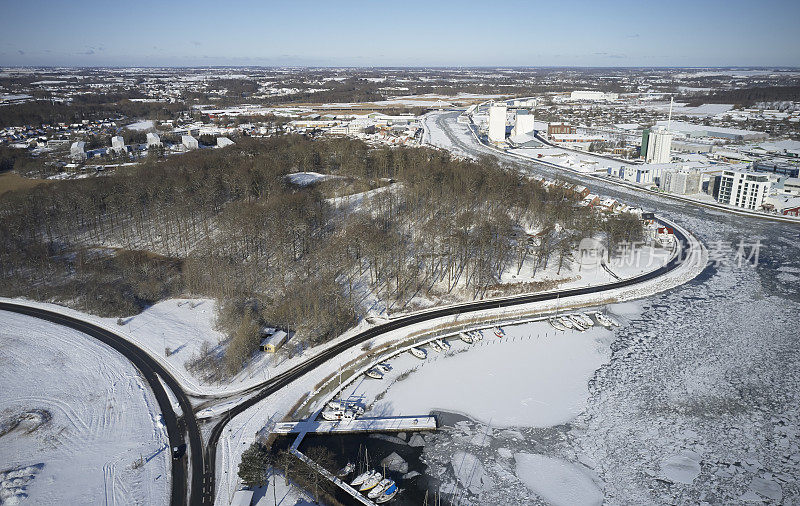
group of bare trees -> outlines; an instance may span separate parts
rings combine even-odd
[[[0,292],[6,295],[32,295],[71,303],[109,316],[135,313],[165,297],[187,292],[221,300],[220,326],[231,336],[222,366],[227,374],[235,374],[258,346],[258,330],[265,322],[297,331],[297,344],[315,344],[343,332],[364,312],[361,299],[366,291],[376,293],[394,307],[404,307],[418,294],[447,294],[459,289],[480,298],[506,270],[532,264],[534,271],[556,260],[560,269],[569,265],[574,244],[582,237],[605,233],[610,243],[630,238],[638,224],[612,227],[590,210],[576,205],[581,197],[566,187],[540,183],[499,166],[494,160],[466,161],[453,159],[445,152],[427,149],[372,148],[359,141],[344,139],[313,141],[295,135],[261,140],[244,139],[225,150],[203,150],[160,161],[153,160],[100,177],[66,181],[6,194],[0,200]],[[359,209],[339,208],[323,194],[324,187],[292,185],[285,176],[294,171],[316,171],[374,183],[374,190]]]

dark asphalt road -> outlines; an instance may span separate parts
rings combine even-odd
[[[108,345],[126,357],[140,372],[153,392],[161,410],[171,448],[184,444],[185,440],[184,435],[188,432],[190,454],[193,473],[192,477],[191,500],[192,504],[200,502],[200,494],[203,487],[202,472],[194,471],[204,469],[203,462],[202,438],[190,402],[176,380],[153,358],[122,337],[99,326],[55,312],[19,304],[0,302],[0,309],[33,317],[71,328],[86,334]],[[173,460],[171,473],[172,485],[170,504],[179,506],[187,503],[187,467],[185,458],[179,461]],[[177,416],[159,377],[163,380],[178,400],[183,416]]]
[[[679,254],[663,266],[653,271],[631,278],[602,285],[570,289],[554,292],[533,294],[495,300],[477,301],[418,313],[396,319],[364,331],[334,346],[303,363],[251,389],[258,390],[257,394],[221,415],[222,419],[213,427],[206,449],[204,482],[212,484],[212,491],[215,477],[216,446],[227,422],[231,419],[288,384],[351,347],[355,346],[381,334],[435,318],[484,310],[515,306],[529,303],[594,293],[626,287],[657,278],[675,269],[686,260],[687,237],[676,228],[675,234],[679,242],[680,250]],[[202,504],[213,505],[213,494],[204,495]],[[666,226],[673,226],[668,223],[660,222]]]

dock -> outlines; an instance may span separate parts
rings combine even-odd
[[[277,422],[270,432],[281,435],[313,433],[322,434],[381,432],[395,432],[436,430],[436,419],[432,416],[404,416],[400,417],[360,418],[339,421],[309,420],[294,422]]]
[[[366,506],[374,506],[374,503],[354,488],[347,483],[340,479],[296,449],[292,448],[290,452],[320,474],[325,478],[333,483],[344,491],[355,500]]]

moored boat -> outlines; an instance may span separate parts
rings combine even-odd
[[[443,338],[442,338],[438,340],[437,341],[442,350],[445,351],[449,350],[452,346]]]
[[[383,372],[380,370],[376,368],[372,368],[365,373],[368,377],[376,379],[382,379],[383,377]]]
[[[442,347],[438,345],[440,344],[434,340],[429,343],[431,347],[431,349],[437,353],[441,353],[442,351]]]
[[[571,320],[564,317],[559,317],[557,320],[561,325],[568,329],[575,329],[575,325],[574,324]]]
[[[460,339],[464,342],[468,344],[472,344],[474,342],[473,338],[466,333],[463,332],[459,334]]]
[[[552,327],[556,329],[556,330],[563,331],[567,330],[568,329],[557,320],[553,318],[549,318],[548,321]]]
[[[363,492],[371,489],[378,485],[378,484],[382,479],[382,474],[376,471],[372,471],[373,475],[372,473],[368,478],[367,477],[359,489],[359,491]]]
[[[575,328],[580,331],[584,331],[588,328],[582,321],[582,320],[575,315],[567,315],[566,318],[567,318],[573,323]]]
[[[589,316],[584,313],[576,313],[576,315],[575,316],[579,318],[584,324],[587,328],[594,326],[594,323]]]
[[[355,464],[351,462],[348,462],[344,467],[337,472],[337,476],[341,478],[346,476],[352,473],[355,469]]]
[[[503,329],[502,328],[498,326],[499,327],[494,327],[493,331],[494,331],[495,336],[496,336],[499,338],[504,337],[505,333]]]
[[[393,484],[385,490],[382,495],[381,495],[374,501],[378,504],[381,504],[387,502],[393,498],[398,492],[398,488],[396,484]]]
[[[420,359],[424,359],[428,356],[424,348],[416,347],[414,347],[409,350],[411,354]]]
[[[366,496],[371,499],[376,499],[386,491],[390,486],[394,484],[394,481],[388,478],[383,478]]]
[[[367,470],[359,475],[351,481],[350,485],[354,486],[358,486],[363,484],[369,476],[370,477],[375,472],[371,470]]]

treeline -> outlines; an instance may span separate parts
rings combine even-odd
[[[175,103],[140,102],[131,101],[125,95],[101,95],[93,97],[80,95],[75,98],[72,103],[51,102],[50,100],[36,100],[28,102],[0,107],[0,126],[21,126],[30,125],[37,126],[45,124],[74,123],[83,120],[93,120],[124,116],[125,117],[142,117],[163,120],[177,118],[181,112],[186,110],[186,105]]]
[[[579,238],[602,234],[611,250],[620,241],[637,239],[642,229],[637,219],[625,216],[603,219],[577,204],[580,196],[562,186],[545,186],[487,159],[476,162],[453,159],[446,152],[419,148],[372,148],[360,141],[344,138],[313,141],[296,135],[256,140],[244,138],[224,150],[204,150],[120,170],[102,177],[65,181],[4,195],[0,201],[0,291],[4,295],[25,295],[67,303],[110,317],[133,314],[163,298],[186,293],[219,299],[219,325],[230,337],[222,360],[199,356],[195,362],[217,380],[238,372],[258,345],[258,328],[267,322],[297,332],[296,345],[314,345],[340,334],[365,313],[364,298],[370,292],[393,310],[409,309],[417,295],[445,298],[482,297],[508,269],[543,269],[555,262],[560,270],[569,266]],[[368,182],[375,188],[356,205],[326,198],[324,185],[301,187],[288,183],[286,174],[298,171],[315,171]]]
[[[697,106],[707,103],[718,103],[735,104],[745,107],[749,107],[759,102],[800,101],[800,86],[765,86],[761,87],[754,87],[726,90],[721,90],[701,96],[696,96],[692,97],[689,103],[690,106]]]

